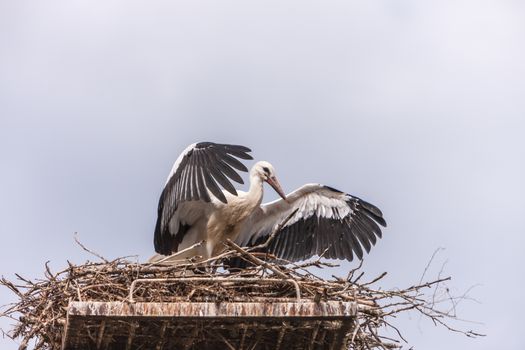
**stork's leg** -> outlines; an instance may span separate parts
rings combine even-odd
[[[206,242],[206,250],[207,256],[206,258],[208,259],[212,257],[213,257],[214,250],[215,244],[216,243],[209,239]]]
[[[223,244],[217,244],[213,241],[209,239],[206,242],[206,254],[208,255],[207,259],[218,256],[218,255],[222,252],[217,250],[218,246]],[[204,267],[206,273],[211,274],[212,274],[216,271],[217,267],[213,267],[208,265]]]

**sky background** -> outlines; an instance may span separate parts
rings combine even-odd
[[[16,1],[0,0],[0,193],[1,274],[12,279],[15,272],[31,278],[41,277],[46,260],[58,271],[68,260],[79,263],[91,258],[74,243],[74,231],[85,245],[108,258],[137,254],[142,261],[153,253],[152,239],[158,197],[174,160],[188,144],[202,140],[251,146],[255,158],[272,162],[287,193],[307,182],[320,182],[356,195],[382,208],[389,225],[383,238],[365,259],[364,270],[370,279],[387,270],[389,275],[378,284],[384,288],[407,287],[418,281],[433,252],[442,247],[428,274],[433,279],[444,265],[444,275],[451,275],[450,289],[457,296],[474,286],[468,294],[479,302],[465,301],[457,307],[458,317],[471,321],[454,325],[488,334],[486,338],[470,339],[434,326],[413,313],[396,322],[414,349],[524,349],[522,292],[524,288],[525,138],[525,2],[508,0],[226,1],[153,1],[119,0]],[[6,289],[0,289],[0,305],[15,300]],[[17,349],[17,343],[0,338],[1,349]],[[333,273],[342,275],[357,263],[345,263]],[[267,200],[277,196],[267,189]]]

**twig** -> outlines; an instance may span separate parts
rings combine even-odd
[[[433,253],[426,266],[420,278],[419,283],[420,284],[421,284],[426,274],[434,259],[438,252],[442,251],[446,249],[443,247],[438,247]]]
[[[238,252],[244,257],[251,262],[257,265],[262,266],[270,270],[279,276],[283,278],[288,278],[288,276],[280,271],[274,266],[271,266],[269,263],[257,258],[252,254],[251,254],[240,247],[228,238],[225,243],[227,246]]]
[[[99,254],[91,250],[86,247],[79,241],[77,232],[75,232],[74,235],[74,239],[77,244],[84,250],[89,253],[99,258],[105,262],[106,263],[110,262],[109,261]]]

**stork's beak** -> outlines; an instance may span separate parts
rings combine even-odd
[[[266,180],[269,185],[285,200],[286,200],[286,196],[283,191],[280,184],[275,176],[271,176],[273,177],[270,177]]]

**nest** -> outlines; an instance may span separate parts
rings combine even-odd
[[[398,290],[381,290],[373,287],[386,273],[366,282],[362,281],[363,273],[357,268],[352,270],[343,278],[333,276],[329,281],[312,273],[317,268],[329,268],[334,266],[320,259],[300,264],[282,264],[261,253],[242,248],[227,241],[227,250],[219,256],[205,261],[186,260],[176,265],[150,264],[137,263],[121,258],[110,261],[102,258],[101,262],[88,262],[82,265],[71,264],[63,271],[53,272],[46,266],[45,279],[31,280],[17,275],[16,283],[3,278],[0,283],[17,295],[18,302],[5,306],[2,315],[16,321],[8,336],[22,340],[19,349],[24,349],[33,341],[35,349],[76,348],[65,344],[70,340],[79,348],[112,348],[110,344],[120,339],[121,348],[252,349],[299,348],[328,349],[338,342],[341,349],[399,348],[406,341],[391,322],[399,313],[414,310],[455,332],[445,321],[454,315],[437,309],[434,298],[426,298],[422,292],[426,289],[439,287],[448,277]],[[125,306],[149,303],[200,304],[221,305],[225,303],[260,303],[266,305],[273,303],[340,303],[351,302],[355,309],[355,317],[338,320],[303,320],[299,317],[287,322],[264,323],[264,316],[250,320],[215,319],[204,321],[169,323],[166,318],[153,321],[135,320],[129,322],[119,320],[110,325],[101,317],[93,318],[79,326],[85,330],[85,339],[80,339],[79,332],[72,332],[68,313],[75,302],[102,302]],[[244,260],[249,265],[243,269],[231,270],[228,265],[232,258]],[[478,333],[459,331],[470,337]],[[71,339],[64,340],[68,333]]]

